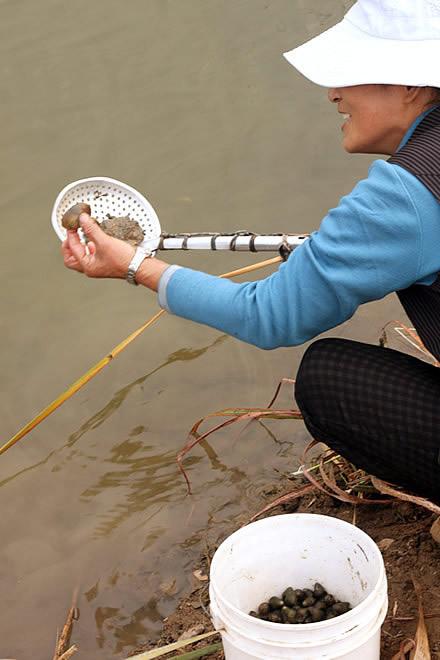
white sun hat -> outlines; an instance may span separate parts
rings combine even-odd
[[[284,54],[287,60],[306,77],[316,84],[331,88],[365,84],[385,84],[440,87],[440,0],[358,0],[340,23],[302,45]]]

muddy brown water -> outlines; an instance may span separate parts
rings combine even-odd
[[[1,433],[3,442],[158,308],[153,294],[119,282],[87,280],[63,268],[49,218],[55,194],[70,181],[100,173],[126,181],[145,193],[158,211],[162,226],[169,231],[230,231],[234,229],[304,232],[316,228],[325,212],[366,173],[370,158],[346,156],[340,148],[340,119],[323,90],[302,79],[283,59],[281,53],[339,19],[349,2],[289,0],[133,0],[129,1],[1,0],[0,9],[2,102],[0,106],[1,130],[2,303]],[[283,471],[296,469],[307,435],[301,423],[273,422],[219,435],[187,459],[194,495],[187,498],[185,485],[176,468],[175,456],[192,424],[206,413],[229,406],[265,406],[282,376],[293,377],[305,347],[265,352],[186,321],[168,317],[148,331],[84,389],[1,458],[0,581],[2,600],[0,623],[0,656],[22,660],[51,657],[55,636],[75,587],[79,588],[80,619],[74,630],[82,659],[124,658],[136,645],[160,631],[161,621],[190,588],[192,563],[209,542],[261,505],[264,488]],[[393,298],[366,307],[335,333],[375,342],[384,321],[402,314]],[[174,254],[172,260],[217,274],[258,260],[256,256],[197,253]],[[286,392],[282,405],[293,405]]]

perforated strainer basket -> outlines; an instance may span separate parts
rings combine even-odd
[[[62,226],[61,221],[64,214],[69,208],[78,203],[88,203],[91,208],[91,215],[99,221],[106,219],[109,215],[113,217],[129,216],[133,220],[137,221],[144,232],[144,239],[141,246],[152,250],[156,249],[161,233],[160,222],[154,209],[145,197],[135,189],[117,180],[106,177],[92,177],[73,182],[66,186],[56,198],[52,212],[52,224],[55,231],[61,240],[66,239],[66,229]]]

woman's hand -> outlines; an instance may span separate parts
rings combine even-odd
[[[62,244],[62,252],[65,266],[70,269],[75,270],[93,278],[115,278],[126,279],[128,268],[136,249],[124,241],[111,237],[104,233],[96,222],[91,219],[89,215],[83,213],[80,217],[80,223],[84,233],[88,240],[87,247],[81,243],[77,231],[68,231],[66,240]],[[136,282],[156,291],[161,274],[168,267],[166,263],[153,258],[146,258],[136,273]]]
[[[80,215],[80,224],[88,240],[87,247],[81,243],[77,231],[67,231],[67,238],[62,245],[62,250],[65,266],[82,273],[89,277],[100,278],[126,278],[128,267],[136,249],[124,241],[109,236],[102,231],[98,224],[91,219],[86,213]]]

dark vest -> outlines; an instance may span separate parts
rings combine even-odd
[[[405,146],[389,159],[389,163],[396,164],[407,170],[422,182],[436,198],[440,204],[440,106],[422,120]],[[397,292],[400,301],[427,349],[440,361],[440,272],[433,284],[429,286],[423,285],[413,285],[406,289]]]

